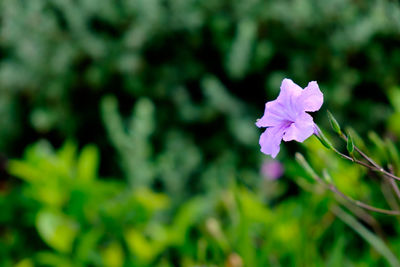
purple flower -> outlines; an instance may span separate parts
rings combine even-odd
[[[304,90],[291,80],[285,78],[282,82],[280,89],[280,93],[277,99],[266,103],[265,111],[263,117],[256,122],[257,127],[268,127],[260,137],[259,141],[262,152],[275,158],[279,151],[281,140],[288,141],[295,140],[299,142],[303,142],[314,133],[316,127],[311,116],[306,112],[313,112],[319,110],[323,102],[323,95],[315,81],[310,82]]]
[[[284,171],[283,165],[278,161],[276,160],[265,160],[262,165],[261,168],[261,174],[268,180],[275,180],[279,178],[283,175]]]

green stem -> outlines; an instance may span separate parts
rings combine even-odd
[[[322,185],[322,186],[336,194],[342,198],[357,206],[371,211],[394,216],[400,215],[400,211],[394,210],[390,210],[378,208],[367,204],[361,201],[357,200],[355,200],[341,192],[336,186],[332,184],[328,184],[321,178],[319,176],[311,167],[305,159],[300,153],[296,153],[296,158],[300,164],[311,177]]]
[[[334,151],[342,156],[342,157],[345,156],[345,158],[370,169],[376,172],[378,172],[384,175],[393,179],[398,180],[400,181],[400,177],[397,176],[387,171],[373,160],[369,157],[356,146],[354,145],[355,150],[366,160],[372,165],[369,165],[361,161],[352,158],[343,154],[342,154],[335,149],[334,150]],[[340,137],[347,142],[348,139],[346,135],[342,133]]]

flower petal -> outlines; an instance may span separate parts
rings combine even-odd
[[[299,142],[302,142],[309,137],[314,133],[314,125],[313,118],[307,113],[303,112],[302,114],[297,117],[295,122],[290,125],[285,131],[283,138],[284,141],[288,141],[295,140]]]
[[[283,123],[282,125],[274,127],[270,127],[266,129],[262,135],[260,137],[259,143],[261,147],[261,150],[264,154],[271,155],[274,159],[280,150],[280,145],[282,138],[284,132],[287,126],[286,127]]]
[[[298,102],[301,106],[303,111],[307,111],[312,112],[316,111],[320,109],[323,103],[323,95],[319,88],[317,82],[313,81],[308,84],[308,85],[301,93],[297,100]]]
[[[283,120],[285,120],[285,114],[283,113],[282,106],[276,101],[278,100],[274,100],[266,103],[263,117],[259,119],[256,123],[256,126],[260,128],[262,127],[266,127],[277,126],[281,124],[282,124]]]
[[[280,93],[278,97],[278,99],[282,100],[284,102],[295,100],[301,93],[303,90],[301,87],[294,83],[291,79],[285,78],[282,82],[280,88]]]
[[[303,111],[302,107],[299,103],[298,99],[301,94],[303,90],[301,87],[296,84],[290,79],[285,78],[282,82],[281,86],[281,90],[279,95],[276,101],[280,104],[281,113],[285,119],[290,121],[294,121],[298,114]]]

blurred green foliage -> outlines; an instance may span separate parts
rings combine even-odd
[[[258,149],[258,130],[254,125],[256,118],[261,116],[265,102],[277,95],[282,78],[289,77],[303,87],[311,80],[317,80],[325,97],[324,108],[329,107],[342,126],[353,126],[350,131],[356,145],[366,149],[375,160],[385,166],[390,162],[398,174],[400,170],[398,147],[400,111],[400,6],[396,1],[296,0],[263,1],[211,0],[74,0],[0,0],[0,164],[0,266],[38,266],[386,266],[385,257],[331,211],[338,201],[312,182],[291,156],[294,150],[305,149],[313,167],[329,175],[338,187],[350,196],[381,206],[386,205],[377,178],[367,179],[368,173],[331,155],[313,138],[302,147],[296,144],[283,144],[279,158],[285,166],[285,178],[274,182],[259,173],[265,159]],[[363,224],[384,240],[393,251],[400,251],[399,231],[396,219],[378,216]],[[315,120],[323,126],[330,125],[323,111],[315,115]]]

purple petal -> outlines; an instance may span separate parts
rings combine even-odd
[[[287,125],[283,124],[281,125],[267,128],[264,132],[260,137],[259,143],[261,147],[261,150],[264,154],[271,155],[274,159],[280,150],[280,145],[282,138],[283,134],[287,127]]]
[[[295,122],[290,125],[285,131],[283,138],[284,141],[288,141],[295,140],[299,142],[302,142],[309,137],[314,133],[314,125],[313,118],[308,114],[304,112],[302,114],[297,117]]]
[[[313,81],[308,84],[308,85],[301,93],[301,94],[298,98],[298,102],[302,107],[303,111],[307,111],[312,112],[316,111],[320,109],[323,103],[323,95],[319,88],[317,82]]]
[[[256,122],[256,127],[264,127],[277,126],[283,123],[283,121],[294,121],[297,116],[297,114],[303,111],[301,105],[299,105],[297,100],[303,91],[301,87],[300,87],[291,80],[286,78],[282,81],[280,94],[276,100],[266,103],[265,109],[263,117]]]
[[[289,102],[294,100],[300,95],[303,90],[301,87],[296,84],[290,79],[284,78],[281,84],[280,91],[281,89],[278,99],[284,102]]]
[[[282,82],[281,87],[281,91],[276,101],[279,103],[282,116],[285,120],[294,121],[297,116],[297,114],[303,111],[302,107],[299,103],[298,99],[301,94],[303,90],[302,88],[289,79],[285,78]]]
[[[256,126],[260,128],[263,127],[277,126],[281,124],[283,124],[282,123],[284,119],[284,114],[281,105],[275,100],[276,101],[271,101],[266,103],[263,117],[259,119],[256,123]]]

